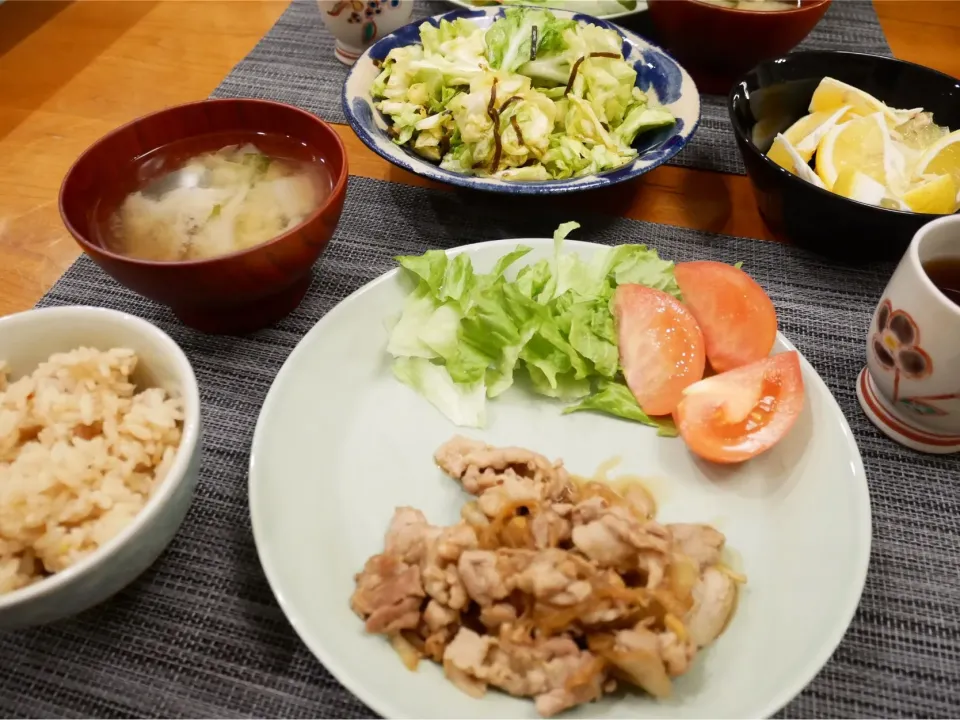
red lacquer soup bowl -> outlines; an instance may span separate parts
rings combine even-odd
[[[783,8],[772,11],[753,10],[757,3],[744,2],[731,7],[699,0],[648,0],[649,14],[661,42],[685,67],[703,92],[726,95],[736,79],[762,61],[788,53],[806,37],[826,13],[833,0],[803,0],[779,3],[766,2],[762,5]]]
[[[135,292],[170,307],[183,323],[204,332],[238,334],[269,326],[297,308],[311,282],[313,265],[331,239],[341,216],[349,169],[344,147],[334,129],[310,113],[288,105],[254,99],[224,99],[198,102],[168,108],[130,122],[100,139],[80,156],[62,182],[59,201],[62,220],[79,245],[105,272]],[[221,149],[228,141],[270,144],[280,139],[297,150],[297,161],[314,163],[329,180],[329,195],[297,226],[260,245],[206,259],[175,261],[144,260],[115,252],[106,245],[102,228],[126,196],[154,178],[145,177],[145,167],[159,178],[192,156]]]

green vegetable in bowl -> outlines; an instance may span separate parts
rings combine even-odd
[[[519,372],[533,392],[570,403],[563,412],[591,410],[658,427],[662,434],[676,434],[672,424],[655,421],[643,413],[623,379],[610,303],[617,285],[637,282],[680,297],[671,262],[659,258],[656,251],[643,245],[623,245],[599,251],[587,262],[576,254],[562,252],[564,238],[580,225],[571,222],[561,225],[555,233],[554,257],[521,268],[510,280],[506,271],[532,249],[521,245],[501,258],[490,273],[477,274],[466,252],[450,258],[441,250],[432,250],[420,256],[403,256],[396,259],[416,284],[390,334],[387,350],[394,358],[395,377],[418,391],[458,426],[484,427],[486,416],[486,399],[497,397],[511,387]]]
[[[651,104],[646,94],[635,86],[636,72],[622,57],[619,33],[588,23],[558,18],[547,10],[519,7],[509,9],[485,31],[468,19],[441,20],[438,28],[427,22],[420,26],[421,44],[394,49],[388,54],[371,90],[378,110],[391,119],[390,133],[394,141],[452,172],[519,181],[562,179],[589,175],[626,165],[639,154],[631,145],[639,134],[676,123],[669,110]]]

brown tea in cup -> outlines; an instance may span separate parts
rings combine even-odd
[[[931,260],[922,265],[926,274],[937,288],[950,300],[960,307],[960,257]]]

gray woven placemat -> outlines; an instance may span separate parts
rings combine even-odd
[[[907,451],[881,436],[863,416],[855,399],[854,380],[864,361],[865,330],[892,265],[845,270],[791,247],[584,213],[557,215],[558,203],[524,198],[522,206],[485,195],[436,191],[353,177],[338,232],[316,267],[313,285],[300,309],[275,327],[246,338],[204,336],[182,327],[168,311],[120,287],[82,257],[39,304],[43,305],[88,304],[120,309],[149,319],[170,334],[190,357],[200,383],[205,426],[205,451],[197,495],[186,521],[171,546],[144,576],[109,602],[74,619],[51,626],[0,636],[0,716],[171,717],[364,717],[371,712],[334,681],[289,628],[260,571],[247,515],[247,464],[254,423],[267,390],[284,359],[307,330],[343,297],[393,266],[392,256],[487,239],[549,235],[559,221],[577,219],[584,225],[577,237],[606,243],[647,242],[672,259],[708,258],[743,263],[775,299],[783,332],[792,339],[829,385],[851,424],[867,469],[873,506],[874,540],[870,571],[860,608],[838,652],[804,693],[780,714],[784,717],[957,717],[960,707],[960,457],[930,457]]]
[[[295,0],[248,56],[237,65],[214,92],[212,97],[251,97],[281,101],[305,108],[330,122],[346,123],[341,106],[341,88],[348,69],[334,57],[332,36],[323,28],[317,3],[312,0]],[[844,50],[890,55],[890,50],[870,0],[835,0],[826,15],[801,45],[801,49]],[[674,165],[744,174],[744,169],[729,122],[725,97],[702,95],[702,123],[691,144],[670,162]],[[454,5],[438,0],[417,0],[413,18],[421,18],[455,9]],[[655,33],[645,12],[620,20],[622,25],[656,41]]]

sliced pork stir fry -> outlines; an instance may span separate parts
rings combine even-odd
[[[640,485],[624,486],[619,493],[608,483],[576,480],[562,465],[526,449],[511,447],[498,448],[458,436],[439,447],[434,458],[439,467],[474,497],[462,507],[460,523],[447,527],[433,526],[418,509],[398,507],[384,537],[384,552],[369,559],[357,577],[351,606],[370,633],[385,634],[411,670],[424,657],[441,664],[448,679],[469,695],[479,698],[490,688],[533,699],[540,715],[548,717],[611,692],[621,683],[640,688],[657,699],[671,695],[673,679],[689,671],[699,651],[721,635],[735,609],[739,584],[745,580],[720,562],[726,537],[708,524],[658,524],[654,499]]]

